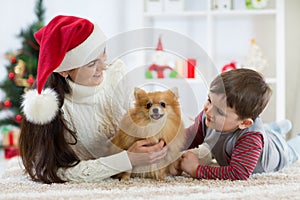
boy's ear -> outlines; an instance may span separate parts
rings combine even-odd
[[[253,121],[251,118],[245,118],[247,119],[243,119],[241,123],[240,125],[239,123],[239,129],[242,129],[240,130],[247,128],[252,125],[253,125],[254,122]]]

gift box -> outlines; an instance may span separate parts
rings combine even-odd
[[[4,155],[5,159],[9,159],[15,157],[15,156],[19,156],[20,155],[19,148],[17,147],[11,146],[7,146],[9,147],[4,147]]]
[[[19,142],[20,130],[18,129],[14,130],[10,130],[3,133],[3,137],[2,144],[4,151],[4,155],[5,159],[9,159],[16,156],[20,155],[19,150]]]
[[[187,63],[187,78],[195,78],[195,71],[196,63],[196,59],[190,58],[188,58]]]

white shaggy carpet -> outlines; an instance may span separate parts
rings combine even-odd
[[[54,184],[49,185],[45,184],[41,184],[33,182],[23,175],[17,159],[12,159],[9,164],[9,168],[4,173],[0,179],[0,199],[20,199],[24,200],[29,199],[116,199],[124,200],[153,199],[173,200],[178,199],[182,200],[186,199],[190,200],[199,199],[254,199],[294,199],[300,199],[300,161],[293,165],[279,172],[274,173],[254,175],[248,181],[200,180],[195,180],[186,176],[173,177],[169,177],[164,181],[160,181],[141,179],[133,179],[128,182],[121,182],[117,180],[110,179],[96,183],[76,183]]]

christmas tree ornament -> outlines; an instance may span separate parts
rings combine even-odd
[[[17,62],[16,55],[17,54],[11,53],[6,53],[5,55],[6,59],[10,61],[10,63],[15,64]]]
[[[8,76],[9,78],[9,79],[13,80],[15,78],[15,74],[13,72],[9,72]]]
[[[26,65],[24,61],[20,59],[19,59],[16,66],[14,68],[14,75],[15,73],[14,81],[17,86],[25,87],[25,91],[26,91],[26,87],[27,88],[31,85],[29,85],[26,78],[24,78],[24,76],[26,72]]]
[[[15,74],[19,77],[23,77],[25,74],[26,67],[24,66],[26,65],[24,61],[20,59],[19,59],[17,64],[14,68],[14,70]]]
[[[21,122],[22,118],[22,115],[18,114],[19,115],[16,115],[15,119],[17,120],[15,121]]]
[[[33,75],[29,75],[29,78],[27,79],[27,83],[31,85],[34,83],[35,79],[34,80]]]
[[[6,108],[10,108],[12,106],[12,102],[8,99],[6,100],[5,100],[3,104]]]
[[[81,67],[97,58],[100,54],[104,52],[106,37],[100,28],[86,19],[73,16],[68,16],[60,15],[55,17],[44,27],[34,34],[34,36],[40,47],[37,78],[37,89],[28,90],[23,97],[22,107],[24,115],[29,122],[36,124],[43,125],[51,122],[55,117],[59,109],[59,102],[58,95],[55,90],[48,88],[44,88],[46,82],[49,76],[54,72],[62,72]]]
[[[250,46],[249,45],[248,55],[247,55],[243,65],[242,66],[243,68],[247,68],[261,72],[268,66],[268,62],[267,61],[264,57],[261,49],[256,42],[256,40],[255,39],[251,39]]]
[[[17,62],[17,59],[15,58],[11,58],[10,62],[13,64]]]

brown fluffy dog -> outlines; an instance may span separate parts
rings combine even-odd
[[[164,140],[168,148],[167,156],[166,156],[157,163],[141,167],[134,167],[132,171],[119,174],[116,177],[123,180],[127,180],[132,177],[152,178],[158,180],[163,180],[166,174],[173,172],[178,168],[180,153],[183,149],[185,141],[184,126],[181,117],[180,105],[178,101],[178,92],[176,87],[165,91],[151,92],[148,93],[140,88],[135,88],[134,92],[135,102],[134,108],[130,109],[128,113],[122,118],[120,125],[120,129],[111,142],[116,145],[118,148],[126,150],[134,143],[138,140],[145,139],[149,139],[154,143],[158,143],[160,139]]]

